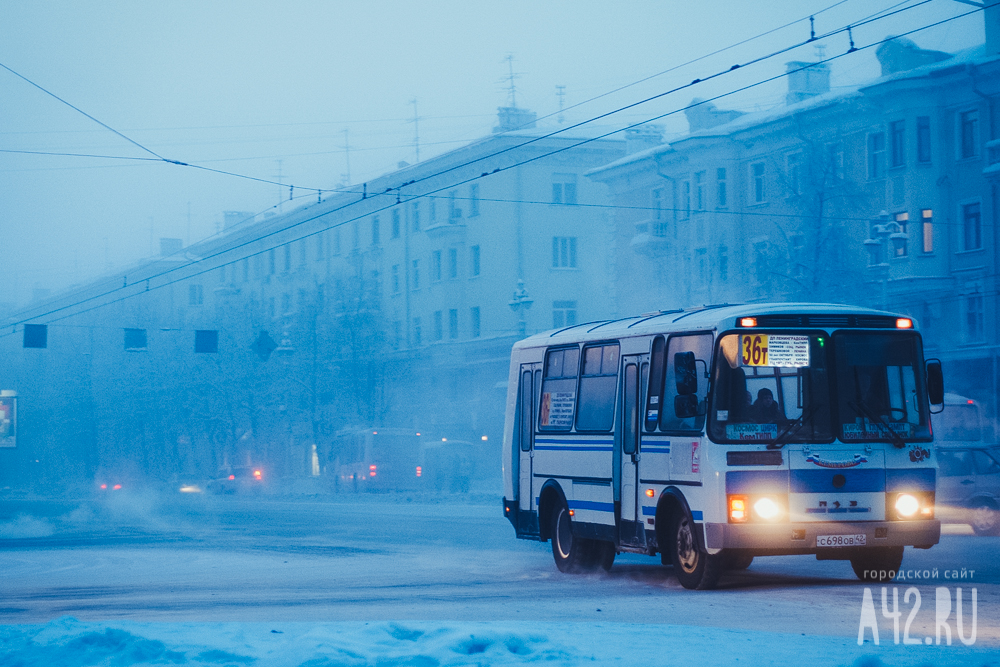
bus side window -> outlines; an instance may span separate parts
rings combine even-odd
[[[522,451],[528,451],[531,446],[532,404],[532,393],[531,386],[532,374],[530,370],[522,372],[521,383],[519,388],[520,402],[520,409],[519,413],[520,421],[520,447]]]
[[[705,375],[711,364],[712,334],[672,336],[669,341],[666,357],[666,381],[664,385],[660,418],[661,431],[686,431],[699,430],[704,426],[705,418],[704,408],[708,389],[708,381]],[[696,414],[691,416],[678,416],[674,410],[676,396],[694,389],[693,400],[697,401]],[[679,361],[689,360],[692,353],[694,358],[695,378],[686,378],[685,385],[693,385],[696,380],[696,386],[679,386],[675,379],[679,374],[677,365]]]
[[[646,432],[654,430],[659,420],[659,416],[662,405],[661,399],[663,394],[665,341],[663,336],[657,336],[653,341],[650,361],[649,388],[647,396],[644,423]]]
[[[619,345],[616,343],[584,348],[584,361],[579,390],[579,404],[577,414],[577,429],[583,431],[607,431],[612,428],[614,421],[614,412],[618,373]]]
[[[538,424],[540,431],[569,431],[573,425],[575,410],[580,351],[576,347],[551,350],[546,354],[545,375],[542,382]]]

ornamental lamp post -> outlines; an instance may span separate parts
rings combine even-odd
[[[526,335],[526,311],[531,308],[533,302],[524,286],[524,279],[518,279],[517,284],[517,289],[514,291],[512,299],[508,304],[514,313],[518,313],[519,323],[519,333],[522,337]]]

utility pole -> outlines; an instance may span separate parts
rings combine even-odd
[[[557,122],[561,125],[564,121],[564,117],[563,113],[565,92],[566,85],[556,85],[556,93],[559,100],[559,113],[557,117]]]
[[[509,89],[510,104],[511,108],[516,108],[516,94],[515,79],[520,77],[513,72],[512,62],[513,64],[513,55],[509,53],[505,59],[506,63],[507,61],[509,73],[507,78]]]

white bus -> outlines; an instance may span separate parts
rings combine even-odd
[[[848,560],[861,580],[881,580],[900,567],[904,546],[928,548],[940,541],[940,521],[934,517],[936,466],[929,413],[944,401],[940,361],[924,361],[921,339],[911,319],[885,312],[834,305],[802,304],[752,304],[715,306],[576,325],[517,341],[512,350],[503,447],[504,511],[519,538],[551,542],[555,563],[562,572],[609,569],[617,552],[660,554],[686,589],[712,589],[724,570],[747,568],[756,555],[814,554],[820,560]]]

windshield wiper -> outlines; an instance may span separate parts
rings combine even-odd
[[[772,442],[767,445],[767,449],[779,449],[783,447],[791,436],[798,432],[799,428],[804,425],[805,421],[811,419],[823,404],[816,404],[810,408],[808,413],[804,412],[796,419],[790,422],[782,432],[776,436]]]
[[[862,402],[855,403],[851,401],[847,401],[848,405],[864,415],[869,421],[881,427],[888,435],[895,447],[901,449],[906,447],[906,443],[891,427],[880,415],[873,414],[867,406]]]

